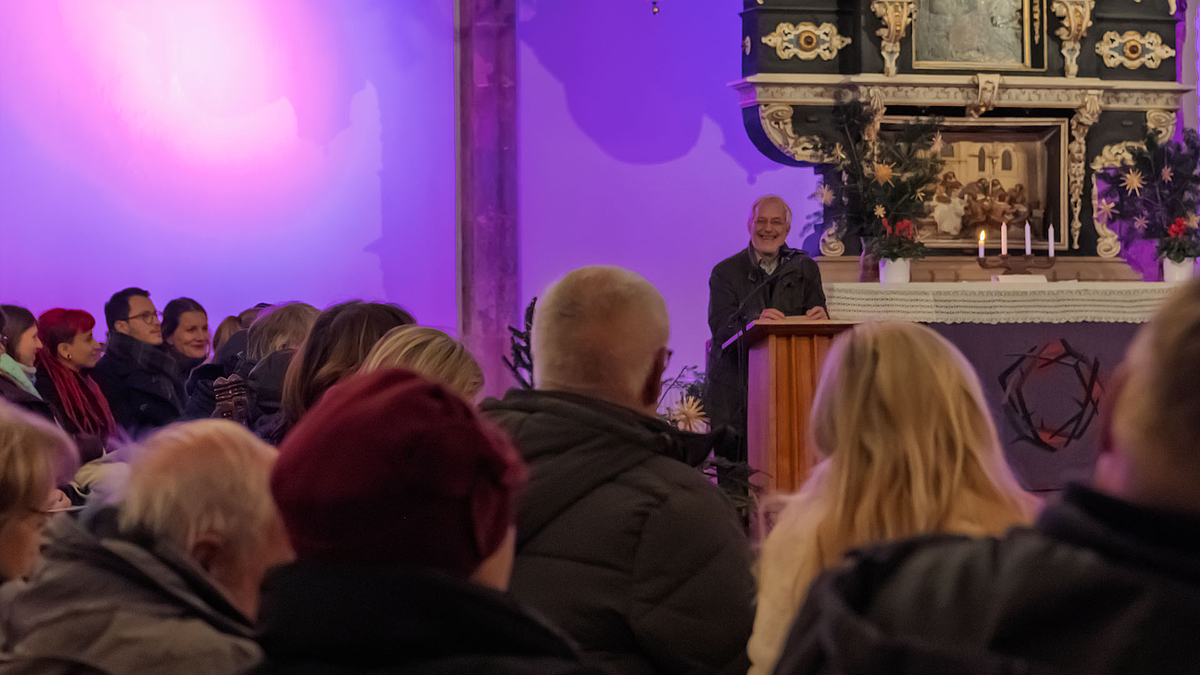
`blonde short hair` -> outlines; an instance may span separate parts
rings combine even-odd
[[[298,302],[292,302],[266,308],[258,316],[250,327],[247,338],[247,358],[253,362],[258,362],[275,351],[298,348],[321,312],[309,304]]]
[[[604,398],[634,398],[653,367],[657,352],[667,344],[669,337],[669,319],[665,299],[650,282],[634,272],[617,267],[593,266],[572,271],[556,282],[543,294],[536,305],[532,335],[533,374],[537,388],[591,393]]]
[[[78,452],[73,441],[61,430],[49,422],[0,399],[0,520],[22,511],[42,509],[57,481],[65,482],[78,465]]]
[[[445,386],[469,400],[474,400],[484,387],[484,375],[478,363],[465,346],[442,331],[427,327],[412,325],[394,328],[384,335],[374,346],[359,371],[364,373],[387,368],[405,368]]]
[[[785,225],[790,226],[792,222],[792,212],[790,207],[784,199],[777,195],[766,195],[757,199],[752,205],[749,216],[748,223],[753,224],[755,221],[761,208],[768,204],[778,204],[783,208]]]
[[[277,452],[240,425],[226,420],[201,420],[171,425],[153,434],[136,449],[124,498],[119,508],[119,526],[126,532],[147,532],[188,552],[204,537],[213,536],[235,551],[249,552],[260,542],[274,515],[274,506],[269,490],[269,473]]]

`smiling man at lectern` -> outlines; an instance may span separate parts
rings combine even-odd
[[[768,194],[753,203],[748,221],[749,247],[716,264],[711,273],[708,319],[712,335],[707,367],[707,405],[711,426],[730,425],[745,438],[747,414],[746,407],[747,365],[745,345],[739,341],[722,350],[722,345],[741,330],[749,321],[779,319],[790,316],[805,316],[815,320],[828,319],[818,264],[802,251],[787,247],[785,241],[791,227],[791,210],[783,198]],[[745,443],[743,439],[738,456],[726,459],[745,461]]]

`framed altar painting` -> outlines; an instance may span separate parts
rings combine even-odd
[[[1048,250],[1051,225],[1057,250],[1065,251],[1069,240],[1067,181],[1068,120],[1064,119],[1032,118],[960,118],[943,120],[941,155],[943,165],[923,215],[912,218],[919,239],[932,249],[960,249],[977,247],[980,231],[986,232],[987,249],[998,249],[1001,241],[1000,228],[1008,227],[1010,246],[1023,247],[1025,223],[1030,223],[1033,249]],[[885,116],[881,124],[881,135],[900,127],[906,118]]]
[[[1046,44],[1043,0],[916,0],[912,28],[913,69],[933,70],[976,69],[999,70],[1044,70]]]

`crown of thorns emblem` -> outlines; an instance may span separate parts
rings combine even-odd
[[[999,375],[999,383],[1003,392],[1003,409],[1012,426],[1018,433],[1016,440],[1024,440],[1048,452],[1054,453],[1066,448],[1073,442],[1082,439],[1097,417],[1103,389],[1099,375],[1100,359],[1091,358],[1075,349],[1063,338],[1015,356],[1015,360]]]

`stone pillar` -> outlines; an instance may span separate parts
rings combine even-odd
[[[1183,0],[1182,7],[1178,6],[1184,13],[1186,19],[1179,25],[1179,38],[1177,42],[1177,64],[1179,80],[1183,84],[1196,87],[1198,78],[1197,74],[1198,66],[1197,60],[1198,46],[1197,7],[1200,3],[1189,0]],[[1198,107],[1200,107],[1200,98],[1194,90],[1182,97],[1179,124],[1191,128],[1198,127]]]
[[[519,302],[517,204],[516,0],[455,0],[456,26],[457,127],[459,335],[481,364],[486,379],[485,395],[498,395],[516,383],[501,360],[509,350],[508,325],[518,325]]]

